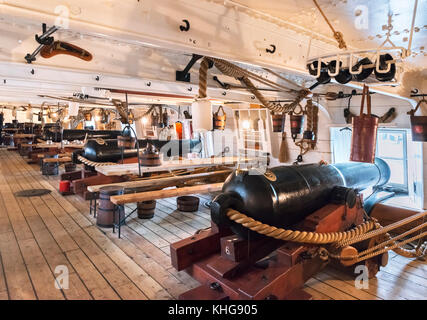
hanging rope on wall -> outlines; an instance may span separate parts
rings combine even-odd
[[[332,31],[335,39],[337,40],[339,48],[347,50],[347,47],[343,37],[343,34],[340,32],[335,30],[331,23],[322,10],[316,0],[313,0],[314,3],[323,17],[326,22]]]
[[[305,88],[298,91],[290,89],[284,86],[262,77],[254,73],[244,69],[227,61],[220,59],[209,57],[210,58],[204,57],[214,62],[215,67],[225,75],[233,77],[241,82],[261,103],[264,107],[274,112],[288,112],[293,110],[311,91]],[[273,104],[269,102],[253,83],[252,80],[254,80],[283,92],[295,93],[296,95],[295,100],[291,103],[287,105]]]

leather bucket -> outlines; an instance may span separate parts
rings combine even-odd
[[[272,114],[273,132],[283,132],[285,127],[285,123],[286,115],[285,113],[281,114],[276,115]]]
[[[294,141],[296,140],[298,135],[302,133],[304,125],[304,115],[297,115],[291,114],[290,117],[291,132],[292,138]]]
[[[179,211],[190,212],[195,212],[198,210],[199,204],[200,201],[198,197],[192,196],[181,196],[177,198],[177,208]]]
[[[408,113],[410,116],[411,127],[412,135],[412,141],[417,141],[426,142],[427,140],[427,116],[415,116],[415,114],[423,102],[427,104],[427,100],[423,99],[418,102],[418,103],[415,109],[409,111]]]
[[[222,106],[220,106],[217,111],[213,115],[213,129],[222,130],[226,129],[225,128],[226,122],[226,115],[224,111]],[[222,115],[219,115],[219,112],[222,111]]]
[[[137,205],[137,210],[138,218],[141,219],[149,219],[153,218],[155,212],[156,204],[156,200],[149,200],[151,201],[138,202]]]
[[[368,87],[364,85],[360,113],[360,115],[352,118],[352,128],[353,126],[352,134],[351,149],[350,160],[358,162],[374,163],[375,161],[376,142],[378,125],[378,118],[371,115],[371,100]],[[363,114],[365,96],[367,101],[367,114]]]

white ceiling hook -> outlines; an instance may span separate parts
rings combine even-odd
[[[328,72],[329,76],[334,77],[338,75],[340,71],[340,65],[341,59],[339,54],[338,54],[335,59],[331,60],[329,63],[333,62],[334,61],[336,62],[335,67],[335,72],[333,73],[332,74],[330,70],[328,67]]]
[[[387,62],[386,61],[387,66],[388,67],[384,70],[380,68],[380,61],[381,53],[379,50],[376,54],[376,71],[379,73],[384,74],[390,72],[391,68],[391,63]]]
[[[355,64],[353,60],[354,60],[355,55],[353,53],[349,55],[351,56],[350,57],[349,70],[350,74],[357,74],[355,75],[361,74],[361,73],[363,70],[363,65],[360,66],[358,70],[354,71],[353,68],[353,67]]]

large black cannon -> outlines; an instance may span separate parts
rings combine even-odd
[[[116,139],[120,134],[121,136],[121,131],[117,130],[88,130],[68,129],[64,129],[61,135],[61,128],[55,123],[51,124],[45,124],[44,128],[43,135],[44,140],[51,140],[54,142],[61,142],[61,140],[67,140],[71,141],[76,140],[83,140],[87,136],[91,138]]]
[[[73,158],[76,163],[77,155],[81,155],[87,159],[96,162],[114,162],[119,161],[122,157],[122,150],[123,152],[123,158],[137,157],[137,149],[127,149],[123,150],[118,145],[117,139],[92,139],[87,141],[84,150],[75,151]],[[197,139],[187,140],[172,140],[168,141],[147,139],[140,139],[139,144],[140,150],[146,147],[148,143],[152,144],[164,154],[164,159],[176,156],[185,156],[191,152],[195,152],[199,153],[201,150],[201,141]]]
[[[346,191],[362,190],[371,187],[380,186],[386,184],[390,177],[390,170],[387,164],[382,160],[377,158],[374,164],[353,162],[330,165],[313,164],[303,165],[283,166],[272,168],[267,176],[256,171],[246,170],[237,170],[232,173],[225,182],[221,194],[215,198],[211,206],[211,213],[212,219],[216,224],[230,223],[226,215],[227,209],[231,208],[241,212],[257,220],[270,225],[282,228],[288,228],[301,221],[306,217],[327,204],[335,197],[346,197]],[[231,226],[233,231],[244,237],[248,234],[247,230],[234,223]]]

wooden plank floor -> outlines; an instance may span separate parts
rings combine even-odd
[[[175,299],[182,293],[199,284],[184,272],[178,272],[171,266],[169,248],[171,243],[190,236],[200,229],[210,227],[209,210],[202,205],[197,213],[185,213],[176,210],[176,198],[158,200],[154,219],[147,221],[132,217],[122,229],[121,240],[109,229],[98,228],[93,217],[89,215],[88,203],[75,196],[62,197],[57,191],[58,178],[41,176],[38,166],[27,164],[25,159],[15,152],[2,149],[0,153],[0,299]],[[354,277],[330,267],[308,281],[304,289],[316,299],[326,300],[335,299],[353,300],[358,299],[425,299],[427,295],[427,265],[425,261],[406,259],[391,253],[389,263],[375,278],[370,280],[368,289],[359,290],[354,287]],[[59,290],[54,285],[58,275],[57,266],[67,266],[69,273],[69,289]],[[45,188],[53,191],[48,195],[28,198],[14,197],[15,192],[32,188]],[[199,195],[202,203],[209,200],[211,196]],[[130,205],[128,211],[136,206]]]

